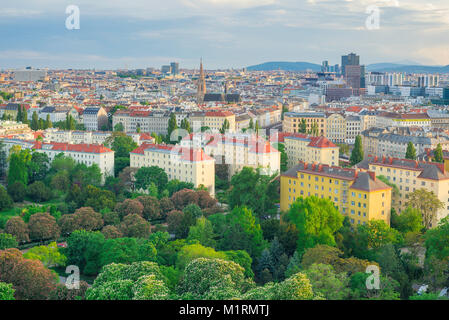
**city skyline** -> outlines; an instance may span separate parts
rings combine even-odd
[[[207,69],[240,68],[269,61],[303,61],[319,64],[326,59],[332,65],[340,62],[341,55],[354,51],[362,57],[361,64],[410,61],[428,65],[449,65],[449,46],[443,44],[449,40],[447,29],[449,25],[449,5],[441,0],[423,4],[416,0],[400,1],[365,1],[319,0],[296,1],[284,0],[241,1],[231,0],[171,0],[161,3],[154,1],[133,1],[132,5],[120,3],[76,1],[76,2],[48,0],[42,1],[18,1],[3,4],[0,35],[6,44],[0,51],[1,69],[30,67],[55,69],[78,68],[113,69],[159,67],[173,61],[179,61],[181,68],[197,69],[201,55]],[[68,16],[65,12],[68,5],[77,5],[80,10],[80,30],[67,30],[65,24]],[[367,30],[366,21],[370,14],[368,8],[376,4],[380,11],[379,30]]]

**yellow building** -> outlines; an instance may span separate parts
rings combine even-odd
[[[306,129],[309,133],[315,123],[318,129],[318,134],[321,135],[326,136],[326,116],[324,113],[316,112],[284,112],[283,128],[283,132],[296,133],[300,133],[301,123],[304,118],[306,125]]]
[[[302,161],[309,163],[319,163],[334,166],[338,165],[339,159],[339,147],[323,136],[316,137],[298,133],[285,133],[283,135],[284,143],[288,161],[287,165],[289,169]]]
[[[449,173],[445,168],[444,164],[404,159],[370,156],[356,166],[362,169],[375,172],[378,176],[383,175],[392,183],[398,187],[399,191],[398,199],[392,201],[392,206],[399,213],[406,208],[408,198],[410,193],[418,189],[424,189],[428,191],[432,191],[444,204],[444,208],[438,211],[436,222],[449,215]]]
[[[212,132],[218,132],[222,127],[226,119],[229,123],[229,127],[228,132],[236,132],[236,118],[235,114],[229,111],[209,111],[204,113],[196,113],[192,114],[189,118],[191,121],[193,127],[209,127]]]
[[[208,189],[209,193],[213,196],[215,191],[215,160],[209,156],[200,148],[187,148],[179,146],[150,144],[145,143],[130,153],[130,168],[137,168],[155,166],[162,168],[166,173],[169,180],[175,179],[186,182],[192,182],[195,188],[202,185]]]
[[[298,165],[281,175],[281,201],[280,203],[281,211],[287,211],[293,202],[300,197],[304,197],[314,196],[331,200],[343,215],[348,217],[350,222],[355,225],[364,224],[371,220],[384,220],[389,226],[390,222],[391,198],[391,190],[393,189],[378,179],[377,179],[374,172],[365,172],[352,169],[338,167],[319,164],[313,164],[302,162]]]

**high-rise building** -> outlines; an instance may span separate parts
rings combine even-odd
[[[177,62],[172,62],[170,63],[171,69],[171,74],[174,75],[178,75],[179,73],[179,63]]]
[[[329,65],[328,61],[324,61],[322,62],[321,71],[324,72],[329,72]]]
[[[161,72],[165,74],[170,73],[171,73],[171,66],[169,65],[163,65],[161,68]]]
[[[199,104],[203,102],[204,100],[204,96],[206,93],[206,87],[205,76],[202,61],[202,59],[201,58],[200,65],[200,72],[197,85],[197,101]]]
[[[341,69],[342,75],[345,75],[346,73],[346,66],[351,65],[360,65],[360,56],[359,56],[354,53],[351,53],[347,55],[343,55],[342,58]]]

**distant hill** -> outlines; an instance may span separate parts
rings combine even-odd
[[[384,72],[395,72],[418,73],[449,73],[449,66],[436,66],[414,65],[410,65],[398,63],[377,63],[371,64],[366,67],[367,71]],[[285,62],[279,61],[277,62],[268,62],[260,64],[247,67],[247,71],[270,71],[274,70],[295,71],[302,71],[311,70],[315,72],[321,71],[321,65],[307,62]]]
[[[302,71],[311,70],[317,72],[321,70],[321,65],[305,62],[267,62],[260,64],[256,65],[247,67],[247,71],[269,71],[274,70],[295,71]]]
[[[390,63],[377,63],[366,66],[368,71],[385,72],[396,72],[417,73],[449,73],[449,66],[436,66],[414,65],[405,65]]]

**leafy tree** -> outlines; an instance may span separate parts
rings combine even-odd
[[[434,156],[433,161],[439,163],[443,163],[444,159],[443,158],[443,152],[441,144],[439,143],[434,151]]]
[[[297,273],[275,286],[274,290],[273,299],[276,300],[312,300],[314,297],[312,286],[309,280],[305,274],[301,273]]]
[[[95,232],[91,232],[83,230],[75,230],[67,239],[67,248],[65,248],[64,253],[67,256],[67,265],[77,265],[83,274],[90,275],[96,274],[101,267],[100,260],[100,255],[102,254],[105,241],[103,234],[97,231]]]
[[[399,300],[400,295],[398,291],[400,285],[397,281],[391,278],[380,275],[379,285],[380,284],[379,289],[368,289],[366,284],[367,278],[371,275],[367,273],[358,272],[350,278],[350,286],[352,290],[352,299],[362,299],[385,300]]]
[[[104,223],[101,214],[97,212],[90,207],[84,207],[77,209],[73,215],[73,222],[76,230],[83,229],[89,231],[101,229]]]
[[[218,247],[224,250],[245,250],[252,257],[258,257],[266,246],[266,242],[264,241],[262,231],[259,223],[257,223],[256,218],[250,209],[243,207],[235,207],[230,213],[225,216],[226,223],[223,227],[225,228],[220,235],[221,237]]]
[[[184,270],[185,267],[192,261],[198,258],[219,259],[227,260],[227,257],[225,253],[221,251],[217,251],[210,247],[206,247],[200,244],[193,244],[182,247],[178,254],[176,265],[180,270]]]
[[[29,220],[28,226],[30,238],[32,240],[42,240],[57,239],[60,234],[60,230],[58,226],[54,217],[47,213],[36,213],[31,216]]]
[[[416,294],[414,295],[409,297],[409,300],[448,300],[448,298],[444,296],[441,296],[437,293],[424,293],[420,295]]]
[[[301,271],[301,261],[299,255],[297,251],[296,250],[291,258],[290,257],[289,263],[285,272],[285,277],[288,278],[293,275]]]
[[[55,288],[57,281],[55,275],[48,269],[43,266],[42,262],[35,260],[24,259],[21,252],[16,249],[7,249],[0,252],[0,282],[10,283],[15,291],[15,298],[19,300],[47,300]]]
[[[362,144],[362,140],[360,135],[358,135],[355,140],[354,148],[353,148],[350,159],[350,162],[352,166],[356,165],[364,159],[364,153]]]
[[[106,239],[113,239],[122,238],[123,236],[123,235],[116,226],[110,225],[108,225],[104,227],[103,228],[101,231]]]
[[[374,259],[377,250],[387,244],[397,244],[401,243],[403,239],[400,233],[396,230],[391,228],[382,220],[371,220],[365,225],[358,225],[357,229],[357,233],[356,237],[358,245],[354,253],[356,257],[367,259]]]
[[[287,215],[288,219],[295,224],[299,232],[298,235],[298,247],[297,249],[300,254],[304,253],[305,249],[313,247],[317,244],[324,244],[332,246],[336,246],[334,235],[342,226],[343,218],[342,216],[331,201],[327,199],[322,199],[312,196],[305,199],[301,197],[296,200],[292,205]]]
[[[9,184],[7,189],[9,194],[14,202],[22,202],[24,199],[27,193],[27,191],[25,186],[21,181],[17,181],[10,185]]]
[[[18,245],[16,238],[14,235],[7,233],[0,233],[0,250],[2,250],[10,248],[16,248]]]
[[[3,141],[0,141],[0,177],[4,177],[8,163],[8,161],[5,144]]]
[[[144,218],[148,220],[159,219],[161,216],[161,209],[160,204],[157,198],[150,196],[140,196],[135,199],[137,200],[141,203],[143,207],[142,214]]]
[[[171,112],[168,124],[168,130],[167,128],[169,140],[171,137],[171,135],[174,130],[178,129],[178,127],[175,114]]]
[[[125,216],[122,222],[119,227],[120,232],[125,236],[128,237],[144,238],[148,238],[151,232],[151,227],[150,223],[143,219],[140,215],[136,214],[130,214]]]
[[[299,132],[301,133],[305,133],[303,134],[307,133],[307,124],[305,119],[304,118],[302,119],[301,120],[299,127]]]
[[[407,159],[416,160],[416,150],[412,142],[410,141],[407,146],[407,148],[405,158]]]
[[[0,211],[2,210],[11,208],[13,205],[13,201],[3,186],[0,186]]]
[[[128,264],[140,261],[155,261],[156,259],[157,251],[152,243],[145,239],[127,238],[109,239],[105,242],[101,253],[99,259],[101,266],[108,265],[112,263],[124,263]]]
[[[27,251],[23,256],[26,259],[38,260],[42,262],[45,267],[65,266],[66,261],[67,259],[64,255],[59,252],[56,242],[52,242],[47,246],[40,246],[34,247]]]
[[[46,176],[49,170],[49,160],[48,156],[44,153],[37,152],[33,152],[32,155],[30,163],[28,165],[28,173],[29,183],[30,183],[43,180]]]
[[[125,132],[124,131],[124,127],[122,123],[118,123],[114,126],[114,130],[113,131]]]
[[[189,133],[193,132],[192,131],[190,124],[190,123],[187,118],[184,118],[181,122],[181,128],[185,130]]]
[[[255,169],[248,167],[244,167],[239,173],[234,175],[231,179],[231,188],[229,194],[229,204],[231,208],[239,206],[245,206],[252,210],[259,218],[265,218],[276,213],[276,208],[274,204],[278,201],[278,181],[274,180],[275,175],[272,176],[262,175],[260,169],[253,170]]]
[[[318,294],[328,300],[343,300],[348,298],[350,294],[349,283],[349,279],[345,273],[336,273],[333,267],[329,265],[321,264],[312,264],[306,271],[305,269],[305,274],[310,281],[312,285],[313,293]]]
[[[134,174],[135,180],[135,188],[140,189],[146,190],[150,186],[151,182],[155,183],[157,187],[159,192],[162,192],[165,188],[167,184],[168,180],[168,176],[162,168],[155,166],[149,167],[142,167]]]
[[[36,111],[34,111],[32,115],[32,119],[31,124],[30,126],[32,130],[39,130],[39,120],[38,115]]]
[[[428,191],[422,188],[414,191],[409,194],[409,200],[407,206],[414,208],[420,211],[422,215],[424,227],[427,229],[431,228],[435,224],[437,216],[438,210],[444,208],[444,203],[442,203],[433,191]]]
[[[206,247],[216,247],[216,242],[214,238],[216,237],[215,232],[214,234],[212,223],[204,217],[201,217],[196,220],[196,224],[194,226],[190,226],[188,237],[187,239],[191,241],[196,240],[202,245]]]
[[[22,218],[18,216],[14,216],[9,219],[6,223],[5,228],[5,232],[10,234],[14,236],[16,240],[20,243],[29,242],[30,238],[29,239],[29,234],[28,227]]]
[[[172,179],[174,180],[171,180],[167,183],[166,188],[169,192],[169,195],[170,197],[175,193],[181,190],[186,189],[194,189],[194,187],[193,183],[180,181],[176,179]]]
[[[46,118],[45,125],[45,129],[50,128],[54,127],[53,126],[53,125],[50,119],[50,115],[48,113]]]
[[[27,194],[30,198],[36,202],[43,202],[47,201],[51,199],[52,195],[51,189],[48,188],[44,183],[40,181],[36,181],[28,186],[27,193]]]
[[[410,207],[406,207],[408,208],[399,215],[395,214],[395,213],[391,215],[391,221],[392,227],[398,230],[403,233],[414,232],[420,232],[425,227],[422,223],[422,216],[419,210]]]
[[[143,212],[144,208],[142,203],[137,199],[127,199],[122,202],[123,203],[118,203],[115,208],[115,211],[119,213],[121,219],[130,214],[137,214],[141,216],[143,215]]]
[[[281,172],[283,172],[287,171],[288,167],[288,157],[286,152],[285,151],[285,145],[282,143],[278,143],[277,142],[276,147],[281,154],[280,163],[280,168]]]
[[[10,185],[17,181],[21,181],[24,185],[28,185],[28,169],[27,169],[32,157],[28,149],[22,150],[16,151],[12,150],[9,159],[8,181],[8,185]]]
[[[4,283],[5,282],[0,282],[0,301],[11,300],[15,300],[14,295],[15,290],[12,288],[12,284]]]
[[[238,291],[242,291],[252,283],[244,277],[244,269],[239,265],[233,262],[220,259],[215,259],[199,258],[190,262],[186,267],[183,280],[180,286],[180,292],[200,299],[208,295],[209,292],[215,287],[222,289],[233,289]]]
[[[244,268],[245,270],[245,276],[252,279],[254,276],[254,274],[251,267],[253,261],[249,254],[246,251],[242,250],[232,250],[230,251],[223,251],[226,256],[226,260],[232,261],[238,264]]]
[[[449,218],[444,218],[436,228],[430,229],[425,233],[424,237],[425,241],[426,253],[427,257],[434,256],[439,259],[444,259],[449,258]]]
[[[230,128],[230,124],[228,120],[226,119],[225,119],[221,128],[219,131],[221,134],[225,134],[229,129]]]

